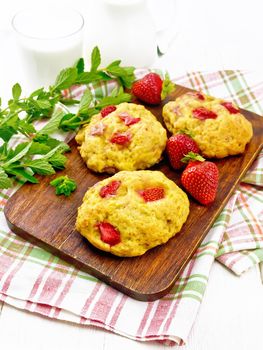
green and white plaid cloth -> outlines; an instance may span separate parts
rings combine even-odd
[[[200,306],[209,277],[210,270],[215,259],[238,275],[263,260],[263,231],[262,227],[263,199],[263,151],[261,153],[223,210],[201,245],[168,295],[161,299],[153,302],[142,302],[132,299],[38,247],[23,240],[8,229],[3,212],[4,207],[9,197],[17,189],[1,191],[0,196],[0,222],[0,299],[14,306],[50,317],[78,323],[84,325],[94,325],[139,341],[161,341],[167,344],[182,344],[186,341]],[[263,107],[263,81],[259,81],[257,75],[249,72],[233,71],[220,71],[212,73],[195,72],[176,78],[176,83],[203,91],[211,95],[234,101],[240,106],[262,115]],[[106,85],[88,86],[96,96],[104,95],[115,86],[116,82],[111,82]],[[87,86],[74,87],[64,93],[79,98]],[[145,71],[137,71],[138,76],[144,75]]]

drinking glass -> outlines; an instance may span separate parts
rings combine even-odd
[[[23,10],[17,13],[12,20],[12,24],[19,46],[22,62],[22,68],[29,83],[31,88],[37,88],[42,86],[47,87],[54,82],[57,75],[61,69],[71,66],[83,55],[83,34],[84,20],[81,14],[74,10],[69,8],[63,8],[49,7],[44,9],[34,8]]]

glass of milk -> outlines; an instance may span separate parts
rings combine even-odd
[[[84,20],[81,14],[72,9],[64,8],[48,7],[50,8],[33,8],[21,11],[16,14],[12,21],[12,25],[15,31],[21,54],[22,64],[22,68],[31,88],[47,87],[53,84],[58,73],[64,68],[72,66],[79,58],[83,56],[83,34]]]

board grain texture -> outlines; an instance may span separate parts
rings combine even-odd
[[[83,196],[87,189],[99,181],[110,175],[98,174],[89,171],[78,153],[76,142],[73,140],[69,143],[71,147],[66,168],[59,175],[66,174],[76,180],[78,188],[70,197],[56,196],[53,187],[48,184],[56,175],[49,177],[39,177],[39,184],[25,184],[10,198],[5,208],[6,219],[11,230],[25,239],[50,251],[80,269],[93,275],[117,289],[136,299],[146,301],[152,301],[162,297],[170,291],[185,266],[193,255],[242,178],[263,146],[263,118],[251,112],[243,110],[241,111],[253,125],[254,135],[244,154],[215,161],[219,169],[219,187],[216,199],[210,206],[202,206],[190,197],[190,214],[180,233],[171,239],[165,244],[152,249],[140,257],[126,258],[117,257],[99,250],[90,245],[88,241],[75,230],[77,208],[81,205]],[[180,173],[171,169],[165,156],[161,163],[151,168],[162,171],[166,176],[180,185]],[[178,85],[176,91],[163,104],[190,90]],[[162,122],[162,105],[148,109]]]

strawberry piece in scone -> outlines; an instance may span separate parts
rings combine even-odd
[[[110,140],[111,143],[114,143],[119,145],[123,145],[125,146],[129,144],[131,140],[132,136],[131,134],[127,132],[121,133],[115,132],[117,133],[114,133]]]
[[[200,107],[195,109],[194,108],[193,113],[192,111],[194,117],[200,120],[213,119],[217,118],[217,114],[214,112],[204,107]]]
[[[107,198],[116,195],[116,193],[121,184],[121,181],[114,181],[116,180],[112,181],[108,184],[104,186],[101,188],[99,193],[102,198]]]
[[[106,130],[106,125],[101,122],[100,122],[96,124],[91,127],[90,131],[90,135],[95,136],[99,136],[103,135],[105,128]]]
[[[155,187],[157,188],[149,188],[142,190],[138,191],[139,195],[143,198],[145,202],[150,202],[159,200],[164,198],[165,197],[165,193],[164,189],[160,187]]]
[[[202,101],[206,100],[205,99],[204,95],[200,92],[198,91],[194,92],[190,91],[192,92],[188,92],[187,95],[194,97]]]
[[[111,105],[104,107],[101,111],[100,113],[102,117],[103,118],[107,116],[107,115],[111,113],[117,109],[116,106],[112,105]]]
[[[126,126],[129,126],[137,123],[142,119],[140,118],[136,118],[132,116],[126,112],[123,112],[119,113],[119,118],[123,121]]]
[[[235,114],[240,113],[239,109],[235,108],[231,102],[222,102],[221,105],[227,109],[230,113],[231,114]]]
[[[98,223],[97,226],[100,232],[100,237],[103,242],[108,244],[111,246],[113,246],[121,242],[120,233],[114,226],[109,223],[105,222],[100,222],[102,223]]]

